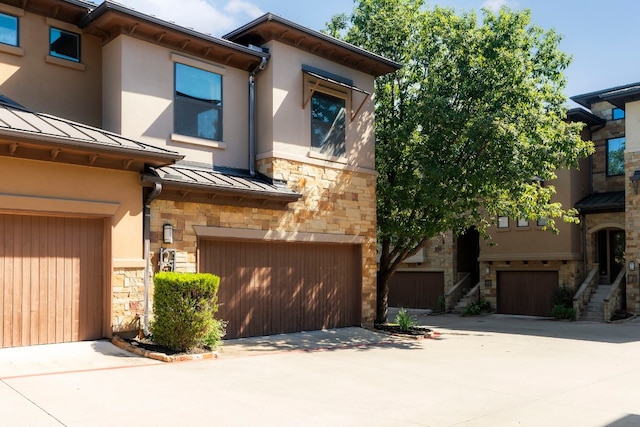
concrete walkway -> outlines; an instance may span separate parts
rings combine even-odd
[[[419,341],[395,339],[385,335],[356,328],[227,341],[218,360],[165,364],[94,347],[93,354],[79,351],[74,344],[60,346],[70,350],[50,359],[52,372],[28,372],[28,361],[19,362],[6,354],[46,351],[38,348],[0,350],[0,426],[99,426],[126,424],[140,426],[214,425],[235,426],[533,426],[572,426],[603,427],[640,426],[640,401],[637,390],[640,383],[640,323],[614,324],[567,322],[497,316],[464,318],[449,315],[437,316],[415,313],[420,322],[442,333],[439,338]],[[21,375],[6,375],[6,365],[11,358],[14,368],[22,363]],[[66,360],[71,354],[77,362],[71,366],[56,367],[56,359]]]

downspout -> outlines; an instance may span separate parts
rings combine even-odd
[[[143,225],[144,251],[144,259],[145,263],[144,276],[144,306],[143,329],[145,336],[149,335],[149,300],[150,278],[151,263],[150,254],[150,239],[151,203],[162,191],[162,183],[155,183],[154,189],[147,196],[144,200]]]
[[[267,62],[267,57],[262,57],[260,64],[250,73],[249,80],[249,172],[252,177],[256,175],[256,135],[255,90],[255,76],[260,72],[265,69]]]

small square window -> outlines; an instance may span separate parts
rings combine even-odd
[[[548,224],[548,218],[539,218],[537,221],[537,226],[540,227],[546,227]]]
[[[613,108],[612,111],[612,120],[624,119],[625,117],[625,111],[620,108]]]
[[[9,45],[14,46],[18,46],[18,18],[14,16],[0,13],[0,43]]]
[[[517,222],[517,227],[529,227],[529,223],[528,219],[520,218]]]
[[[217,141],[222,141],[222,76],[218,74],[198,68],[193,67],[180,63],[175,63],[175,93],[174,116],[174,129],[177,134]]]
[[[498,219],[498,228],[503,229],[509,228],[509,220],[507,216],[499,216]]]
[[[311,101],[311,146],[324,154],[337,157],[345,156],[346,122],[346,100],[321,92],[317,91],[313,93]]]
[[[624,174],[624,161],[625,141],[625,137],[620,137],[607,140],[607,176],[615,176]]]
[[[59,58],[76,62],[80,62],[80,35],[78,34],[52,27],[50,29],[50,55]]]

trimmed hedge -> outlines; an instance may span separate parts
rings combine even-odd
[[[154,319],[151,325],[153,340],[157,343],[177,351],[186,351],[203,346],[216,347],[224,333],[224,323],[215,319],[214,315],[217,311],[217,293],[220,281],[219,277],[213,274],[161,272],[154,276]]]

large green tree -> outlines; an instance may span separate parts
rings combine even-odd
[[[554,172],[561,168],[577,166],[579,160],[592,152],[592,144],[580,139],[580,125],[566,122],[566,113],[563,72],[570,62],[570,57],[559,49],[560,36],[553,31],[546,31],[532,24],[529,11],[515,11],[503,8],[496,13],[483,9],[481,18],[472,12],[458,13],[451,9],[427,7],[422,0],[359,0],[351,15],[337,15],[326,25],[329,34],[400,63],[403,67],[395,73],[377,78],[375,95],[378,240],[381,252],[377,283],[377,322],[387,321],[388,281],[404,259],[418,252],[432,237],[448,232],[459,234],[474,226],[487,238],[487,229],[498,215],[529,219],[550,218],[549,228],[555,229],[553,217],[575,222],[575,212],[552,201]]]

